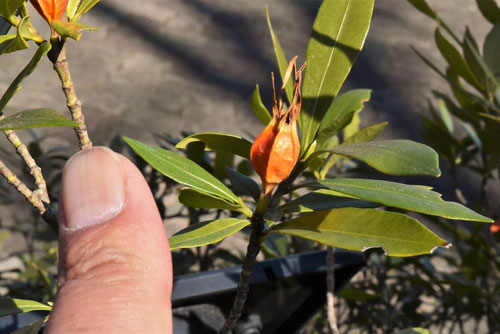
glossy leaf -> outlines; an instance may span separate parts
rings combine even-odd
[[[250,150],[252,143],[245,139],[239,136],[220,133],[199,133],[187,137],[180,141],[175,147],[179,149],[185,149],[189,143],[196,142],[201,142],[205,144],[205,151],[213,151],[224,152],[240,156],[249,160],[250,154]]]
[[[493,24],[497,24],[500,23],[500,9],[496,1],[494,0],[477,0],[477,4],[482,14],[489,22]]]
[[[299,125],[302,136],[301,144],[302,152],[306,150],[314,139],[320,123],[341,87],[363,46],[369,27],[373,10],[374,0],[324,0],[316,17],[307,49],[306,60],[308,64],[305,74],[303,86],[303,107],[299,117]]]
[[[360,143],[364,142],[368,142],[373,140],[376,139],[385,128],[388,124],[388,122],[384,122],[379,124],[378,124],[364,128],[360,130],[353,135],[344,140],[343,145]]]
[[[497,79],[500,77],[500,22],[493,27],[486,37],[483,47],[483,54],[484,60],[487,65],[491,70]]]
[[[438,156],[436,152],[431,148],[422,144],[407,140],[383,140],[372,142],[360,143],[345,145],[341,145],[325,151],[341,155],[362,161],[371,167],[386,174],[395,175],[419,175],[440,176]]]
[[[235,211],[243,213],[247,216],[251,216],[252,214],[251,210],[244,205],[241,201],[237,204],[228,201],[222,198],[194,189],[189,188],[185,188],[180,191],[179,197],[179,201],[183,204],[190,207],[196,208],[215,209],[219,209]]]
[[[209,194],[215,195],[234,203],[238,203],[238,197],[221,182],[208,172],[194,162],[175,153],[167,150],[145,144],[127,137],[122,138],[131,146],[133,150],[147,162],[156,170],[177,182]]]
[[[29,46],[24,36],[23,37],[23,32],[26,32],[26,26],[28,23],[29,17],[27,16],[20,21],[15,38],[11,39],[8,43],[4,41],[2,44],[0,51],[2,53],[9,53],[21,50],[27,49]]]
[[[10,99],[18,92],[21,87],[21,83],[26,77],[30,75],[42,59],[48,52],[51,48],[51,44],[48,42],[44,42],[46,43],[41,44],[28,64],[15,79],[11,84],[3,95],[0,100],[0,115],[2,114],[3,110]]]
[[[251,102],[250,100],[251,109],[255,116],[265,125],[266,125],[270,122],[272,118],[269,112],[265,106],[263,105],[260,94],[259,85],[256,85],[256,89],[254,91],[252,95]]]
[[[369,101],[371,94],[371,90],[365,89],[355,89],[347,92],[336,97],[331,105],[328,109],[320,125],[317,137],[318,147],[323,147],[326,140],[347,126],[352,118],[353,112],[358,112],[362,110],[365,102]]]
[[[71,38],[75,40],[79,40],[81,36],[80,31],[85,30],[98,30],[92,27],[71,22],[61,21],[55,20],[51,22],[52,28],[61,36],[65,38]]]
[[[75,15],[81,0],[69,0],[68,3],[66,10],[66,16],[71,22],[74,15]]]
[[[292,235],[316,241],[325,245],[357,251],[364,251],[370,248],[383,248],[388,256],[412,256],[431,253],[436,247],[449,245],[446,241],[440,238],[416,220],[405,215],[397,213],[373,209],[347,208],[320,211],[304,215],[287,222],[275,225],[269,229],[267,233],[279,233]]]
[[[435,31],[435,38],[438,48],[445,59],[453,71],[460,76],[466,81],[470,84],[475,87],[480,91],[483,89],[477,79],[471,71],[468,65],[463,57],[453,44],[446,39],[441,32],[438,27]]]
[[[28,325],[11,332],[10,334],[38,334],[46,321],[47,321],[48,317],[45,318],[37,321],[36,321]]]
[[[75,15],[74,20],[79,20],[80,16],[83,14],[87,13],[91,8],[97,4],[100,0],[82,0],[77,10]]]
[[[45,311],[49,311],[53,308],[51,306],[34,301],[30,300],[4,298],[0,298],[0,317],[11,315],[39,310]]]
[[[375,208],[381,206],[379,203],[364,201],[354,198],[349,198],[336,196],[337,192],[334,192],[328,189],[318,189],[320,190],[313,191],[286,203],[279,207],[284,213],[297,212],[303,213],[304,212],[311,212],[321,210],[350,207],[365,208]]]
[[[19,112],[0,120],[0,131],[34,128],[41,127],[71,127],[78,126],[78,123],[68,119],[63,115],[54,110],[47,108],[42,108],[38,109],[30,109]]]
[[[232,188],[235,193],[240,196],[251,196],[256,202],[260,197],[261,193],[261,189],[257,182],[248,176],[247,176],[232,169],[233,168],[226,167],[227,175],[231,183]]]
[[[282,81],[288,66],[288,61],[284,53],[277,37],[272,27],[270,18],[269,13],[268,6],[266,6],[266,17],[269,29],[273,44],[275,54],[280,72],[280,74]],[[288,101],[292,101],[293,96],[293,92],[292,79],[285,85],[285,90],[288,100]]]
[[[490,218],[485,217],[457,203],[444,201],[440,194],[431,190],[421,186],[409,185],[388,181],[364,179],[352,179],[337,178],[318,181],[324,187],[346,195],[355,197],[363,200],[376,202],[388,206],[451,219],[464,220],[483,222],[493,222]]]
[[[230,218],[219,219],[219,220],[203,222],[192,225],[174,234],[169,240],[171,250],[182,248],[186,248],[197,247],[218,242],[242,229],[251,223],[246,219]]]

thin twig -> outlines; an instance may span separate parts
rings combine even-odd
[[[221,334],[225,334],[230,333],[235,326],[237,321],[242,314],[242,310],[247,298],[249,289],[249,284],[253,269],[256,263],[256,258],[260,250],[260,242],[259,240],[264,228],[264,221],[262,216],[257,214],[252,217],[251,225],[252,231],[250,237],[246,255],[243,263],[235,299],[229,316],[223,326],[218,333]]]
[[[0,174],[6,179],[8,183],[14,186],[18,192],[22,194],[39,212],[42,216],[42,217],[57,234],[58,228],[58,224],[57,215],[51,206],[48,205],[48,203],[44,203],[39,196],[38,196],[25,185],[0,159]]]
[[[80,125],[73,128],[79,140],[80,149],[92,148],[92,143],[89,138],[86,127],[84,116],[82,112],[81,103],[77,97],[72,79],[69,71],[68,62],[66,56],[66,42],[60,42],[63,43],[58,54],[56,59],[51,59],[53,62],[53,67],[60,79],[62,86],[62,88],[67,100],[66,104],[72,116],[72,119]]]
[[[22,157],[29,169],[31,174],[34,178],[38,189],[35,193],[35,195],[39,196],[42,201],[46,203],[50,203],[47,189],[46,182],[42,174],[41,168],[37,165],[34,159],[31,155],[26,145],[22,143],[20,139],[17,135],[13,130],[8,130],[4,132],[7,138],[12,144],[15,148],[18,154]],[[0,120],[6,118],[2,115],[0,115]]]
[[[335,257],[334,259],[335,248],[327,246],[327,317],[330,330],[331,334],[336,334],[339,332],[338,329],[336,316],[335,311],[335,300],[334,296],[335,286],[334,267]]]

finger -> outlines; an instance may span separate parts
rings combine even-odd
[[[170,252],[164,228],[153,197],[145,180],[137,168],[127,158],[101,147],[81,151],[68,161],[63,174],[62,199],[62,216],[60,227],[59,289],[46,330],[48,334],[59,333],[171,333],[171,307],[170,300],[172,284],[172,274]]]

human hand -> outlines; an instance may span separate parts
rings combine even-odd
[[[171,257],[168,242],[159,213],[149,187],[138,169],[125,157],[103,147],[97,147],[79,152],[69,160],[65,167],[63,175],[61,215],[59,226],[59,288],[45,332],[49,334],[60,333],[172,333],[171,301],[172,277]]]

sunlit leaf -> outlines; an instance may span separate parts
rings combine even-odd
[[[175,153],[167,150],[145,144],[127,137],[122,138],[131,146],[133,150],[147,162],[156,170],[177,182],[201,191],[207,193],[218,196],[235,203],[238,203],[238,197],[221,182],[208,172],[194,162]]]
[[[81,0],[69,0],[67,5],[66,12],[66,17],[71,20],[75,14],[77,9],[79,5]]]
[[[3,110],[10,99],[18,92],[21,87],[21,83],[26,77],[30,75],[39,63],[44,56],[48,53],[51,48],[51,44],[48,42],[44,42],[46,43],[41,44],[28,64],[15,79],[11,84],[3,95],[0,100],[0,114],[2,114]]]
[[[0,2],[0,16],[7,20],[8,21],[10,21],[15,14],[18,8],[22,6],[25,1],[26,0],[3,0],[1,1]]]
[[[306,60],[308,64],[305,73],[303,87],[303,107],[299,117],[299,126],[302,134],[301,143],[302,153],[306,150],[314,139],[320,123],[341,87],[363,46],[370,24],[374,4],[374,0],[324,0],[316,17],[307,49]]]
[[[174,234],[169,240],[171,250],[182,248],[186,248],[197,247],[218,242],[227,237],[237,232],[250,224],[249,220],[236,218],[226,218],[213,221],[202,222],[197,224],[194,224]]]
[[[30,300],[4,298],[0,298],[0,317],[21,313],[34,311],[39,310],[45,311],[49,311],[53,308],[51,306],[34,301]]]
[[[71,127],[78,126],[78,123],[68,119],[63,115],[52,109],[46,108],[41,108],[37,109],[30,109],[19,112],[0,120],[0,131],[34,128],[41,127]]]
[[[96,30],[98,29],[88,26],[79,24],[72,22],[61,21],[53,20],[51,23],[52,28],[61,36],[65,38],[71,38],[75,40],[79,40],[81,36],[80,31],[85,30]]]
[[[288,234],[316,241],[325,245],[352,250],[361,251],[375,247],[382,247],[389,256],[412,256],[431,253],[434,248],[449,245],[446,241],[440,238],[416,220],[405,215],[397,213],[373,209],[347,208],[319,211],[301,216],[290,221],[272,226],[266,233],[277,233]]]
[[[75,13],[71,19],[74,22],[78,22],[81,16],[82,15],[88,12],[91,8],[97,4],[100,0],[81,0],[80,4],[77,9]]]
[[[248,216],[252,216],[252,211],[244,205],[241,201],[237,204],[228,201],[222,198],[194,189],[187,188],[181,190],[179,196],[179,201],[183,204],[190,207],[196,208],[217,209],[221,209],[235,211],[240,212]]]
[[[271,120],[271,116],[269,112],[262,102],[259,89],[259,85],[256,85],[256,88],[253,93],[252,96],[250,104],[251,105],[251,109],[255,116],[265,125],[267,125]]]
[[[329,152],[341,155],[362,161],[371,167],[386,174],[395,175],[419,175],[440,176],[438,156],[436,152],[428,146],[407,140],[382,140],[372,142],[360,143],[337,146],[328,150],[317,151],[317,153],[325,152]]]
[[[464,220],[483,222],[493,222],[490,218],[485,217],[457,203],[453,202],[444,201],[439,193],[433,191],[420,186],[410,185],[387,181],[349,178],[351,179],[340,178],[318,181],[318,183],[329,189],[367,201],[371,201],[398,208],[451,219]]]
[[[230,153],[245,158],[249,160],[252,143],[245,139],[239,136],[220,133],[199,133],[187,137],[180,141],[175,148],[182,149],[186,148],[189,143],[196,142],[201,142],[205,144],[205,151],[214,151]]]
[[[373,140],[377,138],[379,134],[383,131],[388,124],[388,122],[384,122],[379,124],[374,125],[361,129],[353,135],[344,140],[343,145],[360,143],[364,142],[368,142]]]
[[[371,94],[371,90],[365,89],[355,89],[347,92],[336,97],[331,105],[328,109],[320,125],[317,137],[318,147],[325,147],[324,143],[329,138],[334,135],[348,125],[352,119],[353,112],[358,112],[362,110],[365,102],[369,101]]]

